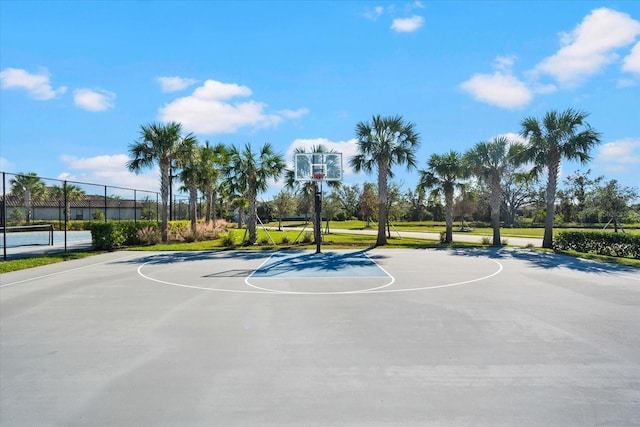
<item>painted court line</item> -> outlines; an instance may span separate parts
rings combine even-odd
[[[130,258],[140,257],[140,253],[135,255],[129,255],[88,265],[83,266],[71,269],[61,271],[40,276],[30,278],[2,285],[0,285],[0,288],[3,288],[15,285],[32,281],[53,276],[83,269],[120,260]]]
[[[376,287],[351,291],[314,292],[296,291],[288,291],[276,290],[255,285],[249,282],[255,272],[267,263],[271,257],[266,260],[263,264],[245,279],[245,284],[256,289],[272,293],[292,295],[333,295],[356,294],[360,294],[371,293],[385,288],[392,285],[395,281],[395,277],[388,272],[367,254],[363,255],[391,279],[389,283]],[[323,279],[327,277],[309,277],[311,276],[293,277],[287,276],[287,279]],[[344,278],[352,280],[357,279],[378,279],[382,276],[376,276],[374,277],[346,277]],[[265,279],[267,280],[272,278],[253,278],[261,280]],[[337,277],[331,277],[333,281]]]

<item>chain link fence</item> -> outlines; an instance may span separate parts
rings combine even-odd
[[[1,243],[3,250],[3,259],[7,260],[7,251],[25,256],[43,251],[34,250],[34,246],[58,247],[66,251],[71,247],[85,246],[90,247],[91,242],[90,227],[93,222],[152,220],[159,221],[161,213],[161,200],[159,192],[155,192],[122,187],[40,177],[34,174],[19,174],[2,172],[2,190],[0,215]],[[171,195],[169,220],[189,220],[188,198],[183,195]]]

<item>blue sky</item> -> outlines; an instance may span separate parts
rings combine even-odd
[[[179,121],[202,142],[261,145],[268,141],[291,162],[293,148],[321,143],[344,154],[346,160],[355,153],[355,125],[376,115],[400,115],[415,124],[422,140],[416,158],[423,169],[430,154],[467,150],[476,143],[499,135],[519,133],[521,120],[527,116],[542,117],[547,111],[574,108],[590,113],[588,121],[602,136],[602,145],[593,152],[594,161],[587,166],[563,163],[563,177],[578,169],[621,181],[622,185],[638,186],[640,161],[640,1],[495,1],[415,1],[411,2],[327,1],[241,2],[1,1],[0,6],[0,170],[7,172],[35,172],[41,176],[158,190],[157,170],[134,176],[127,171],[128,146],[138,138],[140,125],[156,121]],[[396,181],[408,189],[416,185],[418,173],[397,169]],[[375,178],[345,170],[345,183],[375,182]],[[275,183],[263,199],[279,191],[281,183]]]

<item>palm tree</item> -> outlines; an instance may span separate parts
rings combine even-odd
[[[25,205],[26,222],[30,223],[33,217],[32,209],[31,206],[32,202],[36,202],[40,201],[44,198],[46,191],[45,183],[33,172],[25,174],[18,174],[9,181],[11,186],[11,193],[21,199],[22,199]]]
[[[59,206],[61,201],[66,201],[65,206],[65,221],[71,220],[71,214],[70,209],[71,205],[71,201],[77,201],[81,200],[86,194],[84,190],[80,187],[76,185],[64,182],[62,186],[54,186],[52,189],[52,195],[58,200]]]
[[[388,242],[385,230],[387,220],[387,214],[388,178],[393,178],[392,166],[406,164],[408,170],[416,167],[415,151],[418,147],[420,138],[413,123],[404,121],[400,115],[384,117],[378,116],[373,117],[371,122],[359,122],[356,126],[357,145],[359,153],[349,161],[356,172],[363,171],[369,174],[377,169],[377,179],[379,199],[378,203],[378,231],[376,245],[384,245]]]
[[[527,117],[521,123],[521,135],[529,140],[525,148],[522,159],[533,163],[534,167],[532,171],[535,175],[540,175],[544,169],[547,169],[548,176],[545,194],[546,209],[544,234],[542,248],[553,248],[553,225],[557,184],[561,161],[565,159],[570,160],[577,160],[584,164],[591,160],[590,152],[600,141],[600,134],[591,128],[585,121],[587,113],[569,108],[563,112],[551,111],[546,113],[541,122],[533,117]]]
[[[464,190],[465,186],[461,179],[467,178],[468,172],[463,163],[461,154],[452,150],[448,153],[443,155],[436,154],[432,154],[427,163],[427,170],[419,170],[420,176],[420,180],[418,185],[423,189],[432,189],[431,196],[435,198],[443,194],[445,201],[445,221],[446,227],[444,243],[452,243],[453,219],[454,193],[456,189]]]
[[[176,159],[179,153],[179,149],[182,139],[180,134],[182,127],[181,123],[172,122],[167,124],[153,123],[141,126],[140,139],[129,146],[129,153],[132,158],[127,164],[129,170],[136,173],[140,173],[143,169],[151,167],[157,163],[160,170],[160,185],[162,204],[162,211],[161,215],[162,227],[162,242],[168,241],[168,204],[172,162]]]
[[[268,143],[264,144],[258,154],[253,151],[251,146],[248,142],[243,149],[233,145],[229,151],[229,164],[226,170],[226,175],[230,190],[241,194],[248,199],[249,207],[249,215],[247,226],[249,233],[248,245],[253,245],[257,239],[257,193],[267,191],[269,178],[276,179],[280,177],[285,167],[285,162],[281,155],[274,153],[272,145]]]
[[[502,191],[501,184],[504,174],[513,166],[517,165],[517,161],[521,152],[524,147],[522,144],[511,142],[506,136],[498,136],[487,142],[479,142],[470,150],[464,156],[464,161],[469,169],[480,181],[485,183],[489,186],[490,192],[490,200],[491,220],[493,231],[493,237],[492,246],[501,246],[500,227],[500,210],[502,203]]]
[[[199,168],[200,152],[201,148],[199,147],[197,139],[191,134],[189,134],[182,139],[180,150],[179,148],[176,162],[176,166],[181,169],[179,177],[183,184],[180,190],[189,192],[189,215],[191,223],[191,234],[195,237],[197,229],[197,200],[198,192],[197,181]]]
[[[213,219],[214,227],[216,226],[216,207],[215,205],[219,191],[219,186],[218,181],[227,163],[227,148],[222,144],[218,144],[211,146],[207,140],[200,151],[200,157],[198,163],[197,181],[199,190],[203,193],[205,200],[205,221],[207,225]]]

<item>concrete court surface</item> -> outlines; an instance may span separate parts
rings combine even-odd
[[[640,426],[640,270],[525,250],[501,249],[421,250],[376,249],[368,251],[332,251],[321,254],[257,252],[154,253],[118,252],[0,275],[0,426],[114,426],[341,425]]]

